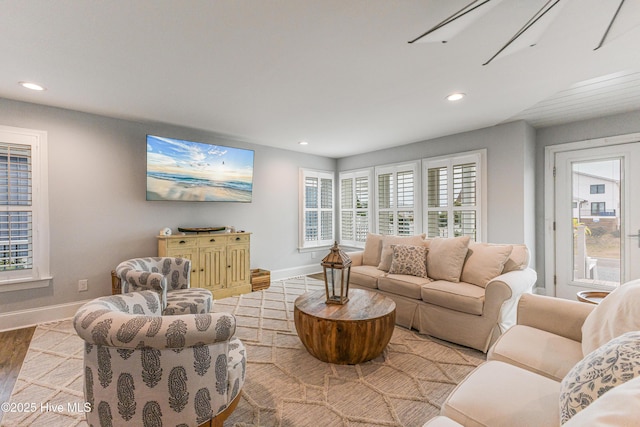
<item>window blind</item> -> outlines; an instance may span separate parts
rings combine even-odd
[[[31,269],[33,265],[33,224],[32,201],[32,162],[31,147],[27,145],[0,143],[0,206],[2,206],[0,214],[0,271],[23,269]]]

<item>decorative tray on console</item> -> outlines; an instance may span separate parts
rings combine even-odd
[[[178,231],[181,232],[189,232],[193,233],[194,232],[198,234],[201,233],[210,233],[214,232],[225,231],[226,227],[222,226],[224,227],[204,227],[200,228],[184,227],[178,227]]]

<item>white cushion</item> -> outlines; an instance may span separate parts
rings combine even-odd
[[[587,317],[582,327],[582,349],[585,356],[617,336],[629,331],[640,330],[640,280],[635,280],[622,285],[605,298]]]

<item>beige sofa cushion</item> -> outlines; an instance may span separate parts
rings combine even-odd
[[[382,243],[382,249],[380,257],[380,262],[378,266],[379,269],[388,272],[390,268],[392,260],[393,250],[392,245],[411,245],[415,246],[422,245],[426,245],[425,238],[426,234],[420,234],[422,235],[406,236],[388,236],[390,235],[383,236]]]
[[[505,263],[502,273],[506,273],[512,271],[523,270],[529,266],[530,256],[529,250],[526,245],[522,244],[512,244],[512,251],[509,257]]]
[[[390,274],[380,277],[378,281],[378,288],[383,291],[399,295],[418,300],[421,300],[421,290],[422,286],[430,282],[431,279],[407,275],[401,275]]]
[[[513,245],[501,245],[470,242],[466,258],[460,278],[461,281],[485,287],[488,282],[502,273],[504,265],[512,251]]]
[[[389,271],[390,274],[400,274],[409,275],[426,278],[427,276],[426,261],[427,249],[425,246],[403,245],[391,245],[393,253],[391,265]]]
[[[636,330],[640,330],[640,280],[635,280],[622,285],[605,298],[587,317],[582,327],[582,346],[583,354],[586,355],[608,342],[612,339],[626,332]]]
[[[638,425],[638,411],[631,408],[640,408],[640,376],[608,391],[585,409],[579,412],[571,418],[569,422],[565,423],[562,427],[582,427],[586,426],[593,427],[629,427]]]
[[[422,286],[420,296],[422,300],[430,304],[470,314],[479,315],[483,313],[485,289],[475,285],[463,282],[455,283],[443,280],[430,282]]]
[[[590,353],[574,366],[561,382],[560,406],[561,424],[565,423],[574,415],[584,409],[609,390],[637,377],[640,377],[640,331],[633,331],[623,334]]]
[[[514,325],[498,338],[487,354],[487,360],[496,360],[511,364],[560,382],[574,366],[578,362],[583,358],[581,343],[540,329],[522,325]]]
[[[465,259],[467,254],[470,238],[466,236],[451,238],[435,238],[430,241],[427,257],[427,266],[428,276],[435,280],[446,280],[452,282],[459,282]]]
[[[351,268],[350,277],[350,282],[355,283],[364,287],[375,289],[377,288],[377,279],[387,274],[385,272],[378,269],[377,266],[365,265],[354,267]]]
[[[467,427],[531,427],[558,426],[559,418],[559,383],[526,370],[499,361],[489,361],[479,366],[456,387],[442,405],[441,415],[446,416]]]

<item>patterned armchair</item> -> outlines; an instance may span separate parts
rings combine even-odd
[[[84,362],[85,380],[84,388],[85,400],[90,403],[91,411],[86,413],[88,425],[97,426],[125,425],[148,426],[196,426],[210,421],[222,425],[220,418],[228,416],[237,405],[245,378],[246,366],[245,348],[239,338],[234,338],[236,323],[234,315],[223,313],[211,313],[162,316],[159,293],[151,290],[98,298],[82,306],[74,316],[74,326],[78,334],[85,342]]]
[[[190,288],[191,260],[184,258],[162,257],[147,257],[130,259],[119,264],[114,272],[121,282],[121,292],[125,293],[143,290],[154,290],[160,294],[163,314],[188,314],[207,313],[211,311],[213,302],[211,292],[202,288]]]

